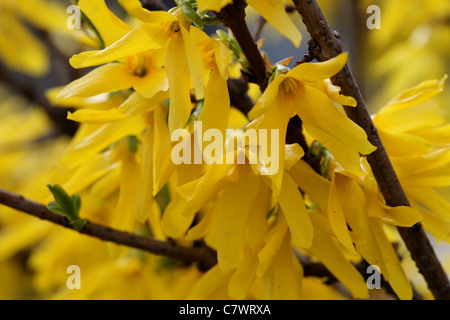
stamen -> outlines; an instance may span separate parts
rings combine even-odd
[[[144,53],[137,54],[132,56],[127,60],[126,65],[127,68],[129,72],[135,76],[142,78],[142,77],[146,76],[149,70],[151,69],[152,65],[151,57],[148,53],[144,52]]]

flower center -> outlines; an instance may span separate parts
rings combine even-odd
[[[128,71],[133,75],[141,78],[147,75],[152,66],[151,55],[145,52],[144,53],[140,53],[132,56],[127,60],[126,65]]]
[[[283,92],[288,93],[292,91],[296,88],[297,84],[296,80],[292,78],[288,77],[286,77],[286,78],[280,85],[281,89],[282,87]]]
[[[206,66],[210,69],[214,68],[216,62],[215,59],[215,53],[213,45],[209,42],[204,44],[199,48],[204,61],[205,61]]]

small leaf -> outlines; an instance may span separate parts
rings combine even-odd
[[[74,216],[74,208],[73,203],[71,198],[61,186],[57,185],[48,185],[48,187],[52,193],[56,202],[61,209],[68,215],[73,218],[77,218],[75,217]]]
[[[71,223],[74,229],[78,231],[79,231],[86,225],[87,221],[84,219],[77,219],[72,221],[71,222]]]
[[[61,209],[55,201],[50,202],[47,206],[48,208],[48,209],[54,212],[59,214],[66,215],[65,211]]]
[[[75,194],[71,196],[76,216],[79,217],[79,213],[81,208],[81,197],[77,194]]]

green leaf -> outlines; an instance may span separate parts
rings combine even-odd
[[[77,194],[75,194],[71,196],[75,212],[76,215],[78,218],[81,207],[81,197]]]
[[[60,209],[64,211],[64,213],[70,220],[74,220],[78,218],[74,206],[72,199],[61,186],[57,185],[48,185],[48,187],[52,193],[55,200]]]
[[[60,208],[58,204],[54,201],[51,202],[47,205],[48,209],[49,209],[54,212],[59,214],[66,215],[65,211]]]
[[[79,220],[79,215],[81,207],[81,199],[79,195],[75,195],[69,196],[65,190],[61,186],[57,185],[47,185],[52,194],[55,200],[50,202],[47,207],[51,210],[55,212],[63,215],[67,217],[71,222]]]
[[[88,222],[84,219],[78,219],[71,221],[71,223],[75,230],[80,231],[86,224]]]

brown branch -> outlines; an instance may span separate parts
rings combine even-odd
[[[345,66],[343,70],[331,79],[334,84],[341,87],[342,94],[354,97],[358,103],[356,108],[344,106],[346,113],[351,119],[365,130],[371,143],[377,147],[376,151],[367,157],[367,158],[387,205],[394,207],[399,206],[410,206],[409,202],[403,190],[368,111],[364,100],[348,66]],[[450,299],[450,284],[448,278],[439,261],[430,242],[423,229],[422,225],[419,223],[410,228],[397,228],[419,270],[424,277],[430,290],[436,299]],[[311,36],[321,49],[315,56],[320,61],[326,61],[336,56],[342,52],[342,45],[340,41],[335,35],[323,14],[320,7],[315,0],[294,0],[295,5],[303,20]]]
[[[230,104],[242,112],[246,115],[250,112],[254,105],[253,101],[247,93],[249,88],[248,84],[245,80],[241,79],[228,79],[227,81],[229,94],[230,98]]]
[[[268,75],[266,71],[266,67],[265,62],[256,44],[252,35],[249,30],[245,20],[245,12],[246,2],[243,0],[234,0],[234,3],[226,6],[218,13],[216,13],[220,18],[224,26],[228,27],[232,32],[242,49],[242,50],[250,65],[252,73],[261,89],[263,93],[268,85]]]
[[[142,7],[146,9],[151,11],[154,10],[160,10],[167,11],[169,8],[163,1],[159,0],[140,0],[141,4],[142,2]]]
[[[178,246],[174,244],[157,240],[147,236],[143,236],[115,229],[89,221],[87,221],[84,227],[78,232],[82,234],[88,235],[104,241],[107,241],[146,251],[153,254],[165,256],[185,263],[200,263],[199,267],[203,270],[209,269],[217,263],[216,255],[214,251],[206,247],[186,247]],[[67,228],[76,231],[68,219],[62,215],[52,212],[45,206],[41,204],[0,188],[0,203],[4,205],[39,218]]]

